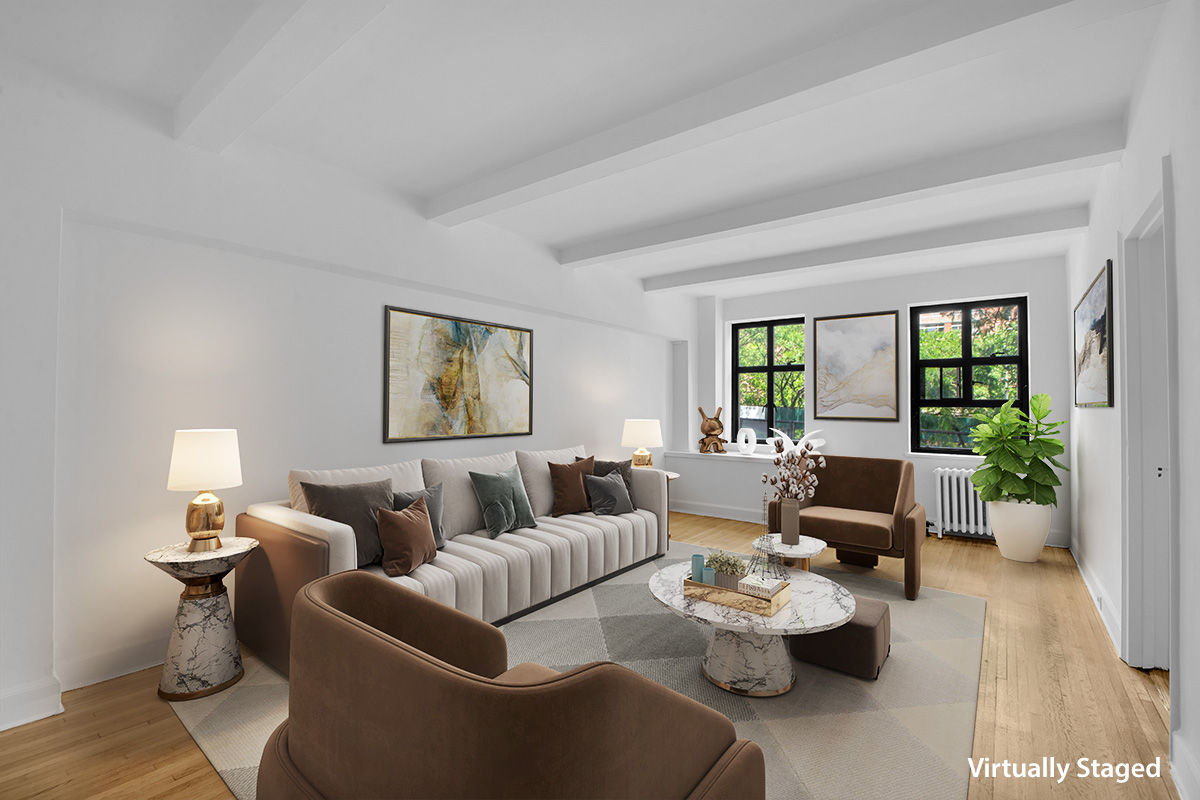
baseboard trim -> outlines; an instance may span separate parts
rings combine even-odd
[[[63,690],[80,688],[161,664],[164,660],[168,642],[165,636],[119,649],[67,661],[56,661],[55,670],[60,677]]]
[[[763,512],[761,507],[752,509],[713,503],[707,503],[672,499],[670,510],[694,515],[756,523],[761,523]]]
[[[1121,650],[1121,620],[1116,611],[1115,605],[1083,561],[1080,560],[1076,552],[1072,551],[1078,569],[1091,598],[1099,613],[1116,651],[1120,656]]]
[[[61,683],[54,675],[0,692],[0,730],[6,730],[58,714],[63,713],[64,709],[61,702]]]
[[[1200,764],[1194,756],[1191,750],[1180,737],[1179,732],[1175,730],[1170,737],[1171,760],[1170,758],[1171,773],[1181,800],[1200,800]]]

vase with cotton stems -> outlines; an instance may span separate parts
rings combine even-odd
[[[825,440],[815,438],[820,431],[812,431],[794,444],[784,432],[777,429],[770,429],[777,435],[770,440],[775,450],[773,462],[778,474],[774,476],[763,474],[761,482],[774,489],[775,501],[779,503],[781,544],[794,545],[799,544],[799,512],[801,502],[813,498],[819,482],[814,470],[825,467],[825,457],[816,449],[825,445]],[[764,495],[763,526],[767,527],[768,490]]]
[[[1003,558],[1036,563],[1048,537],[1053,506],[1057,505],[1056,488],[1062,483],[1053,469],[1069,470],[1055,457],[1064,454],[1065,444],[1055,436],[1064,422],[1049,422],[1051,399],[1048,394],[1037,394],[1029,400],[1029,415],[1014,406],[1012,399],[993,412],[972,415],[978,422],[970,433],[975,445],[972,451],[985,457],[984,465],[972,474],[972,482],[987,505],[991,527]]]

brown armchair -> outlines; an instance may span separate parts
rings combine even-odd
[[[915,481],[913,464],[906,460],[825,455],[826,467],[817,471],[819,482],[814,498],[800,502],[800,534],[823,540],[836,549],[838,559],[845,563],[873,567],[877,565],[879,556],[903,558],[905,563],[904,587],[906,599],[915,600],[920,590],[920,550],[926,533],[926,515],[924,507],[915,501]],[[771,532],[780,532],[780,504],[774,501],[769,504],[768,527]]]
[[[613,663],[592,663],[562,674],[534,663],[508,668],[504,634],[484,622],[370,573],[354,570],[320,578],[301,589],[294,603],[288,717],[266,743],[260,765],[257,790],[259,799],[337,797],[372,798],[765,798],[765,766],[762,752],[754,742],[737,739],[732,723],[722,714]]]

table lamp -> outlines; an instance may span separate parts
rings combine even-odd
[[[660,424],[658,419],[625,419],[621,447],[637,447],[632,456],[632,466],[637,467],[653,467],[652,455],[647,448],[663,446]]]
[[[188,505],[186,516],[186,527],[191,540],[188,549],[191,553],[215,550],[221,547],[219,536],[224,524],[224,507],[212,490],[240,486],[242,482],[237,434],[235,429],[176,430],[170,465],[167,489],[173,491],[195,491],[199,493]]]

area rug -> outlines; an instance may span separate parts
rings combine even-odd
[[[614,661],[717,710],[733,720],[739,736],[757,742],[767,757],[767,797],[788,800],[807,798],[966,798],[986,609],[984,600],[924,587],[917,602],[904,600],[902,584],[827,570],[814,570],[846,586],[852,593],[888,601],[892,618],[892,651],[877,680],[865,680],[796,661],[797,682],[791,692],[772,698],[746,698],[720,690],[704,679],[699,667],[707,645],[707,629],[675,615],[652,599],[646,584],[653,571],[707,550],[676,542],[666,556],[505,625],[510,665],[530,661],[564,671],[594,660]],[[287,715],[287,681],[252,655],[246,655],[246,677],[226,692],[171,706],[236,797],[253,799],[258,760],[267,737]]]

